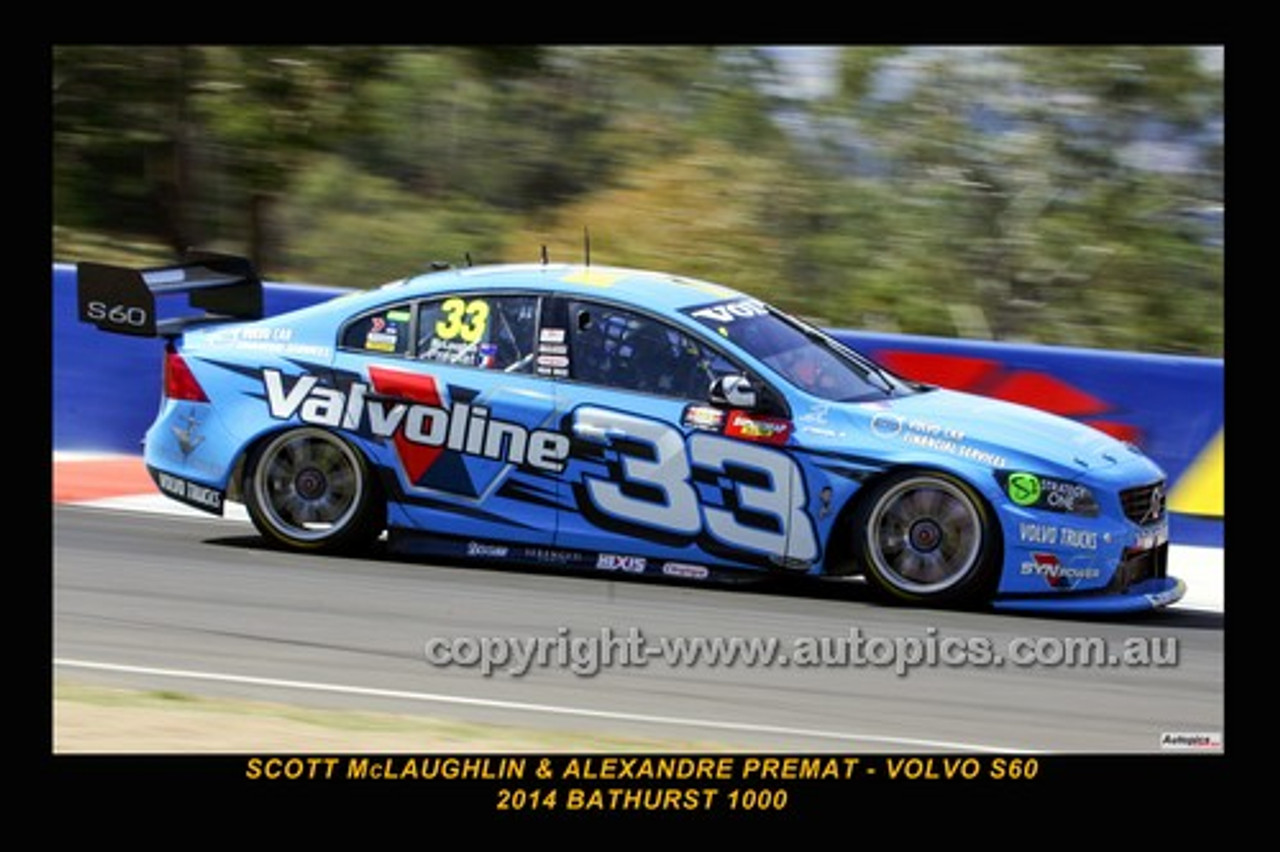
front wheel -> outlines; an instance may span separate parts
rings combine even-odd
[[[880,592],[893,600],[951,606],[982,602],[993,593],[999,574],[999,529],[985,503],[969,486],[951,476],[934,472],[911,471],[894,476],[874,486],[854,516],[854,554],[870,583]]]
[[[250,459],[245,487],[245,503],[254,525],[264,537],[290,548],[316,552],[349,552],[368,545],[382,532],[385,511],[375,483],[362,456],[345,441],[333,434],[317,428],[301,428],[278,434],[257,449]]]

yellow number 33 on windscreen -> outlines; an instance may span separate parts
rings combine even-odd
[[[437,338],[448,341],[459,337],[464,343],[477,343],[484,336],[490,311],[488,303],[482,300],[474,300],[467,302],[460,298],[450,298],[442,303],[441,310],[444,316],[436,322],[435,329]]]

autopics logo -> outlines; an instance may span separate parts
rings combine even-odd
[[[995,475],[1002,489],[1016,505],[1040,510],[1092,517],[1099,515],[1099,506],[1091,490],[1086,486],[1065,480],[1039,475],[1024,471],[1016,472],[997,471]]]
[[[1221,732],[1166,732],[1161,735],[1160,743],[1162,750],[1191,750],[1195,751],[1218,750],[1223,749],[1223,740]]]

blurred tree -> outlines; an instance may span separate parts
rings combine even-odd
[[[199,224],[187,203],[197,179],[193,165],[190,90],[203,65],[200,51],[189,47],[115,46],[55,46],[52,59],[53,196],[55,220],[64,224],[89,228],[109,228],[154,233],[178,253],[198,241]]]
[[[551,49],[450,48],[401,52],[391,58],[386,76],[368,89],[374,117],[373,132],[343,152],[367,171],[390,178],[426,197],[467,197],[506,212],[527,211],[553,206],[593,187],[612,166],[604,133],[608,119],[598,91],[610,81],[579,74]]]
[[[837,133],[860,142],[840,198],[832,198],[824,223],[807,241],[829,294],[837,294],[844,314],[867,324],[887,315],[903,331],[1176,351],[1221,351],[1221,321],[1222,295],[1221,251],[1182,236],[1172,225],[1180,208],[1203,201],[1216,185],[1199,167],[1168,168],[1144,155],[1143,143],[1156,135],[1195,157],[1192,132],[1210,120],[1220,82],[1201,72],[1191,49],[1052,48],[968,49],[867,53],[854,48]]]
[[[1222,83],[1195,49],[1090,46],[1077,48],[842,48],[831,96],[814,100],[781,74],[771,50],[749,46],[570,46],[400,47],[214,46],[57,46],[53,66],[54,239],[74,228],[159,238],[175,252],[196,244],[250,253],[267,274],[363,287],[412,270],[431,260],[528,260],[546,242],[561,256],[578,257],[583,227],[590,228],[597,262],[656,266],[735,284],[823,322],[911,332],[1218,354],[1222,348],[1222,244],[1211,217],[1222,200]]]
[[[55,218],[59,223],[156,234],[177,252],[210,241],[214,223],[229,219],[243,224],[235,230],[248,241],[250,255],[264,268],[271,266],[268,254],[270,208],[302,168],[306,157],[363,131],[367,120],[361,93],[367,81],[377,78],[391,53],[386,48],[145,46],[56,46],[53,55],[53,123]],[[220,207],[243,204],[243,216],[227,217]]]
[[[249,254],[260,270],[272,269],[272,208],[287,191],[311,154],[328,150],[366,130],[370,119],[364,94],[367,85],[381,75],[393,51],[387,48],[234,46],[204,48],[206,68],[193,101],[209,137],[206,143],[217,170],[229,179],[232,194],[243,207]]]
[[[375,286],[425,269],[435,261],[463,265],[468,254],[478,263],[500,257],[504,237],[510,227],[509,219],[500,211],[463,194],[426,196],[410,191],[393,180],[357,169],[347,158],[330,155],[315,158],[276,207],[278,224],[289,237],[279,249],[280,264],[297,280],[360,288]],[[533,260],[531,251],[524,259]]]

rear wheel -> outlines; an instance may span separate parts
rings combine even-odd
[[[381,533],[385,518],[383,502],[362,455],[340,437],[318,428],[300,428],[281,433],[261,445],[251,458],[244,490],[246,507],[256,528],[267,538],[291,548],[319,552],[353,551],[368,545]]]
[[[986,504],[968,485],[943,473],[914,471],[893,476],[873,487],[854,516],[854,554],[869,581],[880,592],[894,600],[952,606],[985,601],[994,590],[998,578],[1000,546],[997,526]]]

